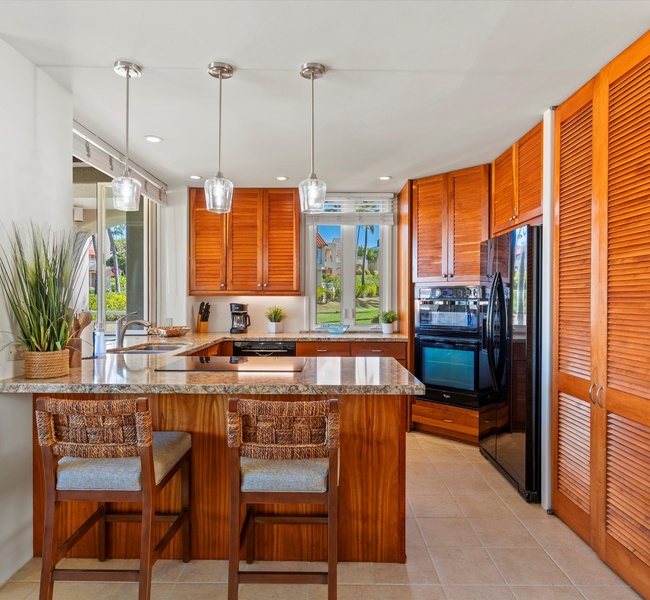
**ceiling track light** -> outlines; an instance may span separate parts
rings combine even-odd
[[[123,61],[116,61],[114,64],[114,70],[117,74],[126,79],[126,133],[125,156],[125,168],[122,176],[114,178],[112,182],[112,189],[114,208],[119,210],[128,211],[139,211],[141,188],[141,183],[136,179],[129,176],[129,83],[131,78],[136,78],[141,76],[142,71],[141,67],[131,62]]]
[[[231,78],[234,72],[234,68],[229,64],[218,62],[212,62],[208,67],[208,72],[211,76],[219,79],[219,99],[218,122],[218,166],[216,176],[207,180],[204,185],[206,200],[206,207],[208,211],[216,213],[227,213],[231,210],[233,191],[233,183],[224,177],[221,171],[221,117],[222,95],[222,80]]]
[[[322,213],[324,209],[326,193],[326,185],[324,181],[318,179],[315,173],[314,166],[314,80],[322,77],[326,71],[326,67],[319,63],[307,63],[302,65],[300,72],[301,76],[311,81],[311,171],[309,177],[299,183],[299,191],[301,207],[301,212],[311,214]]]

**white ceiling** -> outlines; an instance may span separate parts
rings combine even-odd
[[[116,148],[124,150],[125,82],[112,71],[115,60],[132,60],[143,67],[143,76],[131,84],[131,158],[174,188],[200,184],[187,179],[191,173],[211,178],[216,170],[216,132],[218,84],[205,70],[211,61],[229,62],[237,69],[232,79],[223,82],[222,172],[238,187],[295,186],[310,173],[310,84],[297,73],[304,62],[323,62],[330,70],[316,83],[316,174],[328,184],[328,192],[399,191],[406,180],[491,161],[539,121],[547,108],[560,103],[650,27],[650,1],[520,1],[171,1],[0,1],[0,37],[74,94],[74,118]],[[155,145],[143,140],[146,133],[162,136],[165,142]],[[284,184],[274,180],[279,174],[291,178]],[[392,175],[391,182],[379,182],[379,175]]]

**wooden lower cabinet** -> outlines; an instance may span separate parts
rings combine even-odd
[[[479,435],[479,412],[476,410],[447,405],[415,398],[411,402],[411,429],[421,431],[460,441],[478,445]]]
[[[407,346],[406,342],[374,342],[376,341],[362,342],[314,341],[304,342],[298,341],[296,344],[296,355],[308,357],[317,356],[336,356],[341,357],[352,356],[354,357],[361,356],[394,357],[400,364],[406,368],[407,354]]]
[[[350,342],[342,342],[316,341],[304,342],[298,341],[296,344],[296,356],[312,357],[317,356],[350,356]]]
[[[233,343],[230,341],[225,341],[215,344],[191,354],[191,356],[231,356],[233,351]]]

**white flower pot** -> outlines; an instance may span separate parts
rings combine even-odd
[[[393,333],[394,329],[394,323],[382,323],[382,333],[385,334],[389,334]]]
[[[283,323],[281,322],[268,322],[268,332],[271,333],[279,333],[283,331]]]

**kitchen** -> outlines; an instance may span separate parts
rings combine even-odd
[[[60,123],[59,112],[68,116],[72,115],[72,106],[65,90],[59,88],[45,75],[26,61],[15,55],[7,48],[7,63],[16,65],[12,80],[17,78],[17,84],[27,85],[26,81],[16,77],[20,71],[19,66],[26,69],[32,74],[38,91],[43,87],[48,93],[47,103],[36,104],[36,109],[52,124],[50,129],[40,132],[43,137],[39,140],[37,157],[31,152],[26,137],[16,134],[11,140],[15,146],[11,151],[18,157],[5,174],[7,181],[14,182],[22,197],[35,198],[33,208],[31,202],[21,206],[11,204],[3,215],[3,219],[22,218],[31,215],[47,218],[51,223],[63,226],[69,222],[69,211],[61,210],[62,206],[56,190],[69,189],[69,156],[64,158],[56,151],[60,140],[67,139],[70,130]],[[192,323],[199,303],[206,299],[199,297],[188,299],[184,285],[176,284],[187,281],[187,259],[182,253],[175,250],[187,248],[186,234],[188,217],[186,194],[184,190],[175,190],[168,194],[168,206],[161,211],[162,229],[162,237],[165,241],[161,258],[163,262],[161,269],[169,276],[162,283],[159,318],[172,317],[176,323]],[[461,164],[450,165],[441,163],[439,168],[431,167],[432,162],[422,166],[417,160],[412,162],[409,168],[401,173],[391,171],[397,181],[422,177],[435,173],[450,172],[457,168],[475,164],[483,164],[490,161],[527,131],[541,118],[541,113],[552,103],[547,103],[535,112],[535,119],[528,115],[525,127],[522,122],[513,124],[511,132],[505,135],[507,142],[495,142],[493,149],[486,151],[482,157],[467,155]],[[252,314],[253,322],[264,323],[263,312],[268,305],[281,303],[290,314],[299,315],[298,322],[286,323],[294,330],[303,330],[304,300],[300,297],[288,299],[273,297],[252,303],[248,297],[237,297],[229,300],[236,302],[249,302],[256,312]],[[636,35],[632,35],[617,47],[606,50],[599,48],[602,53],[597,62],[592,65],[590,74],[594,73],[628,45],[644,31],[640,28]],[[43,161],[44,172],[52,173],[52,178],[35,180],[26,175],[28,171],[23,156],[29,156],[32,160]],[[3,406],[7,409],[4,414],[16,414],[23,429],[29,429],[31,420],[21,412],[22,405],[16,400],[8,399]],[[230,324],[226,301],[221,306],[217,300],[214,308],[219,320],[214,322],[214,331],[222,331]],[[318,100],[316,118],[317,124],[323,104],[321,97],[325,99],[327,76],[317,83],[316,92]],[[557,98],[557,102],[561,102],[590,77],[586,76],[579,80],[574,77],[567,83],[564,95]],[[316,163],[318,171],[328,183],[332,181],[331,177],[326,177],[325,173],[334,173],[337,169],[320,162],[317,152]],[[302,167],[295,168],[295,183],[307,174],[302,174],[308,152],[297,152]],[[295,72],[295,95],[306,102],[305,89],[298,84],[304,83]],[[330,140],[317,128],[316,139],[318,148],[325,147]],[[116,114],[114,125],[115,129],[123,133],[123,112],[121,108]],[[224,101],[234,87],[238,72],[232,80],[224,83]],[[24,131],[39,131],[29,117],[24,115]],[[208,162],[215,161],[214,145],[210,145],[210,151],[204,153]],[[333,189],[361,189],[351,182],[347,185],[340,184]],[[11,375],[11,365],[5,362],[2,366],[5,378]],[[120,134],[113,139],[114,144],[121,145]],[[23,463],[21,468],[23,473],[32,467]],[[211,55],[201,62],[207,62],[219,57]],[[223,144],[224,159],[228,156],[227,145]],[[238,184],[246,178],[231,176]],[[202,137],[209,138],[207,123]],[[134,104],[136,96],[135,82],[132,92]],[[58,166],[53,172],[49,167],[52,163]],[[14,103],[10,103],[11,110],[18,110]],[[228,112],[224,103],[225,124]],[[34,98],[25,89],[26,98]],[[373,183],[374,190],[366,191],[376,191],[379,184]],[[270,179],[272,174],[265,174],[265,180]],[[146,78],[146,71],[141,81],[144,85]],[[28,526],[23,517],[16,517]],[[109,76],[106,85],[107,92],[110,80]],[[383,169],[377,175],[389,172]],[[195,161],[194,157],[189,157],[190,163]],[[398,278],[405,274],[399,270]],[[152,156],[152,164],[156,162],[155,156]],[[189,167],[184,170],[188,173],[192,172]],[[301,60],[307,60],[311,57],[305,57]],[[308,126],[304,134],[308,135]],[[307,147],[299,143],[300,148]],[[39,199],[48,199],[41,203]],[[142,149],[142,157],[146,153]],[[134,153],[134,158],[140,157]],[[255,187],[252,185],[242,187]],[[40,98],[37,92],[36,98]]]

